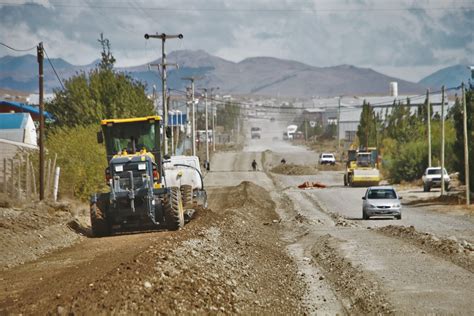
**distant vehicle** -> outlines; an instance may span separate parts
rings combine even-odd
[[[196,133],[197,134],[196,141],[197,142],[205,143],[206,139],[206,131],[204,130],[197,130]],[[212,130],[208,130],[208,137],[207,139],[208,143],[212,143],[213,139],[213,132]]]
[[[260,139],[261,137],[261,129],[258,127],[252,127],[251,130],[251,139]]]
[[[441,167],[428,167],[425,171],[422,177],[423,185],[424,192],[428,192],[434,187],[441,187]],[[446,190],[449,191],[450,187],[450,180],[451,180],[446,170],[447,169],[444,169],[443,176]]]
[[[344,186],[378,186],[381,180],[380,173],[378,169],[378,152],[376,148],[368,148],[359,150],[353,149],[349,149],[347,155],[346,168],[344,176]]]
[[[362,198],[363,202],[362,209],[362,218],[365,220],[370,219],[371,216],[392,216],[399,220],[402,218],[401,207],[402,209],[400,200],[402,199],[397,193],[395,189],[391,186],[374,186],[368,188],[365,194]]]
[[[287,131],[288,139],[290,139],[290,140],[294,138],[294,135],[297,130],[297,125],[291,125],[287,126]]]
[[[320,153],[319,164],[322,165],[326,164],[335,165],[336,161],[334,154],[330,153],[322,153],[321,155]]]

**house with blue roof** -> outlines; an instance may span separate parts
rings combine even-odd
[[[29,113],[0,113],[0,140],[13,142],[18,143],[20,147],[22,144],[29,145],[36,147],[37,145],[37,139],[36,128],[31,116]]]
[[[29,113],[34,121],[39,121],[39,107],[19,102],[10,101],[6,100],[0,100],[0,113]],[[51,120],[53,119],[51,114],[45,111],[44,110],[44,114],[45,120]]]

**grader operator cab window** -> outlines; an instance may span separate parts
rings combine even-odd
[[[134,122],[111,124],[107,124],[103,129],[106,143],[107,155],[114,155],[125,151],[130,154],[137,152],[143,149],[145,149],[150,152],[159,152],[159,130],[158,121],[150,121],[146,122],[140,121],[142,122]]]

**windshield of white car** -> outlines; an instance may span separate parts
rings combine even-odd
[[[427,172],[428,175],[440,175],[441,173],[441,169],[428,169]],[[446,169],[444,173],[445,174],[447,174]]]
[[[373,189],[368,192],[368,199],[396,199],[397,197],[395,191],[392,189]]]
[[[333,155],[323,155],[322,158],[333,158]]]

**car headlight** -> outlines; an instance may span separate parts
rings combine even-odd
[[[393,206],[391,207],[396,208],[400,208],[401,205],[399,204],[393,204]]]
[[[372,208],[376,208],[376,206],[372,204],[369,204],[369,207]]]

